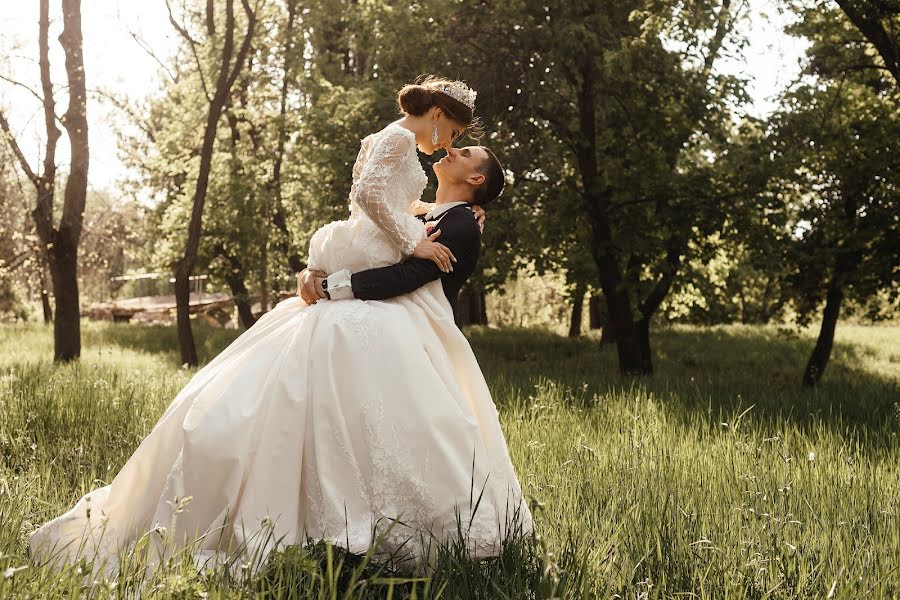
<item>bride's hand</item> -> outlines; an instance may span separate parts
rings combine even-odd
[[[421,241],[416,247],[412,256],[423,259],[432,260],[443,272],[448,273],[453,270],[451,262],[457,262],[457,260],[451,251],[447,247],[440,243],[433,241],[440,235],[441,231],[437,230],[429,235],[427,239]]]
[[[485,210],[479,205],[471,205],[470,207],[476,219],[482,233],[484,229],[485,215]]]

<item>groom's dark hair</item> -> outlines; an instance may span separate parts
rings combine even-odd
[[[479,170],[485,177],[484,182],[475,189],[473,200],[469,203],[474,205],[484,206],[497,198],[503,190],[505,183],[505,177],[502,166],[494,153],[488,148],[484,146],[479,146],[486,152],[488,156],[483,162]]]

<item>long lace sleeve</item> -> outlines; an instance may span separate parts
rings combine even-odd
[[[411,233],[406,230],[398,219],[399,215],[392,211],[387,201],[386,195],[388,184],[391,178],[403,164],[412,148],[413,142],[401,132],[389,132],[377,140],[356,184],[355,200],[360,209],[387,234],[398,249],[406,256],[411,256],[420,239],[411,237]]]

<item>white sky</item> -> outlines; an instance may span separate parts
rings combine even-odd
[[[176,42],[163,0],[82,0],[85,64],[89,90],[102,89],[120,97],[141,98],[158,89],[160,67],[130,35],[134,32],[163,59],[171,55]],[[783,34],[783,25],[789,18],[776,12],[777,0],[750,0],[752,16],[747,26],[750,42],[742,58],[723,61],[718,67],[725,72],[745,75],[750,79],[749,90],[754,101],[748,112],[763,117],[775,108],[773,98],[797,76],[806,43]],[[0,75],[20,81],[35,90],[40,90],[37,62],[38,0],[0,0],[4,5],[0,11]],[[118,111],[89,93],[88,117],[91,154],[89,180],[92,187],[116,187],[116,182],[125,176],[127,170],[119,159],[113,123],[125,123]],[[36,169],[42,142],[43,118],[40,103],[29,92],[0,79],[0,104],[5,110],[21,146]],[[51,2],[50,56],[53,80],[58,85],[65,80],[63,53],[56,39],[62,28],[58,2]],[[58,160],[62,165],[68,162],[68,144],[62,139],[58,147]],[[65,93],[57,95],[57,115],[65,112]]]
[[[163,59],[171,55],[176,42],[164,0],[82,0],[82,27],[84,39],[84,56],[89,98],[88,106],[90,157],[89,182],[94,187],[112,187],[127,172],[119,158],[113,122],[124,123],[122,115],[107,102],[101,101],[91,90],[103,90],[112,94],[140,98],[159,88],[159,65],[133,39],[130,32],[134,32]],[[0,0],[0,75],[19,81],[40,92],[38,64],[38,0]],[[24,151],[36,169],[44,137],[43,112],[39,101],[27,91],[0,79],[0,105],[6,110],[12,128]],[[50,58],[52,79],[57,90],[57,115],[65,113],[67,96],[58,89],[65,83],[64,55],[57,39],[62,29],[60,1],[51,1]],[[68,164],[68,146],[64,135],[58,146],[57,155],[59,164]]]

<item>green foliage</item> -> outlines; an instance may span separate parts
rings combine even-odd
[[[488,133],[480,142],[496,151],[508,174],[507,190],[489,209],[480,264],[472,285],[491,292],[514,287],[521,268],[563,279],[544,308],[564,321],[574,295],[600,291],[595,233],[599,210],[608,217],[617,260],[636,319],[657,314],[657,322],[767,322],[796,312],[804,323],[813,317],[840,257],[847,260],[847,304],[872,319],[893,318],[900,295],[896,264],[896,164],[890,141],[897,138],[897,87],[880,53],[838,5],[820,0],[798,0],[789,6],[799,17],[790,30],[811,40],[805,74],[784,96],[780,112],[765,121],[743,115],[746,82],[716,69],[720,58],[741,56],[746,5],[732,2],[582,1],[443,2],[427,0],[412,3],[342,0],[261,2],[251,58],[220,123],[197,270],[211,274],[211,289],[225,288],[226,277],[239,276],[252,296],[294,287],[286,253],[304,258],[311,233],[330,220],[346,218],[352,166],[362,138],[397,118],[396,91],[422,73],[464,78],[479,92],[477,108]],[[183,39],[168,62],[172,75],[144,102],[123,105],[136,131],[122,132],[122,150],[135,175],[121,195],[151,196],[152,210],[122,207],[117,192],[96,196],[96,219],[112,207],[115,225],[82,244],[84,286],[91,301],[104,294],[103,278],[128,269],[169,271],[182,249],[206,106],[205,94],[216,74],[221,30],[211,35],[205,25],[205,3],[192,0],[174,10],[198,44],[194,51]],[[8,266],[24,253],[33,236],[27,196],[21,198],[8,169],[2,177],[6,219],[0,259]],[[2,274],[16,298],[36,298],[41,273],[35,254]],[[847,0],[896,36],[896,11],[880,2]],[[430,156],[421,160],[431,179],[426,201],[435,189]],[[847,220],[848,197],[862,216]],[[497,313],[491,320],[510,323],[518,317]]]
[[[89,189],[87,199],[82,233],[79,248],[79,274],[82,294],[88,299],[106,301],[121,288],[121,282],[112,282],[111,278],[127,272],[143,269],[142,250],[146,233],[140,225],[146,209],[139,204],[113,196],[108,192]]]
[[[29,311],[25,303],[25,295],[40,284],[42,273],[38,241],[29,212],[31,197],[27,195],[26,190],[16,181],[11,154],[5,146],[0,145],[0,321],[26,320],[29,316]]]
[[[566,293],[598,287],[589,192],[609,193],[609,213],[628,289],[636,306],[667,277],[684,290],[699,278],[696,270],[680,276],[710,251],[704,240],[728,237],[728,248],[755,248],[758,238],[730,234],[758,207],[751,199],[763,178],[759,170],[734,167],[759,163],[759,126],[731,124],[732,107],[746,99],[741,82],[710,69],[719,54],[739,51],[742,43],[733,26],[742,16],[738,8],[710,2],[695,6],[635,3],[615,6],[596,2],[529,2],[464,5],[428,1],[401,7],[381,2],[328,2],[305,3],[292,33],[296,42],[285,44],[288,6],[270,6],[263,12],[253,60],[230,110],[232,128],[221,128],[200,265],[219,275],[234,265],[217,248],[241,258],[247,280],[258,281],[284,274],[283,259],[268,252],[279,233],[269,226],[272,200],[271,177],[278,126],[289,131],[282,182],[290,246],[302,255],[312,233],[325,222],[345,217],[353,163],[360,139],[396,117],[395,91],[421,73],[433,72],[466,78],[479,92],[478,111],[490,132],[482,142],[495,149],[510,176],[506,192],[490,209],[481,262],[486,267],[472,283],[497,290],[523,267],[564,274]],[[156,219],[159,234],[153,263],[165,269],[179,253],[189,197],[180,184],[194,176],[202,102],[196,102],[200,71],[184,47],[178,82],[168,83],[149,114],[146,130],[153,131],[148,171],[145,181],[163,198]],[[580,109],[585,73],[594,81],[595,118],[587,131]],[[600,178],[588,181],[584,161],[585,146],[595,149]],[[287,84],[289,109],[283,118],[273,110],[281,83]],[[735,310],[717,305],[704,321],[733,317]],[[763,285],[742,294],[765,295]],[[733,285],[748,285],[749,275]],[[428,173],[431,159],[422,158]]]
[[[770,192],[781,201],[782,220],[793,233],[782,249],[785,262],[791,266],[787,287],[795,303],[802,323],[810,320],[829,286],[841,288],[847,298],[862,306],[883,291],[890,305],[900,297],[900,199],[900,158],[893,143],[900,135],[900,94],[885,72],[866,69],[848,70],[846,64],[864,60],[866,49],[860,44],[835,45],[839,35],[854,35],[854,29],[838,9],[821,14],[821,9],[805,11],[805,19],[794,29],[813,40],[808,69],[820,77],[815,83],[800,82],[785,96],[782,110],[771,119],[774,176]],[[881,312],[873,309],[868,316],[877,317]]]

